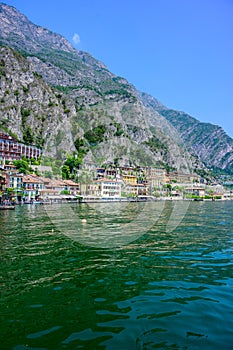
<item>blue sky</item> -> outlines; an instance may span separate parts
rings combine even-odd
[[[31,1],[19,0],[5,0],[4,2],[15,7],[33,22],[49,29],[62,35],[72,43],[75,48],[89,52],[96,58],[102,61],[113,73],[124,77],[138,89],[154,96],[168,107],[186,112],[201,121],[210,122],[221,126],[233,138],[233,4],[233,0],[68,0],[64,1],[56,0],[35,0]]]

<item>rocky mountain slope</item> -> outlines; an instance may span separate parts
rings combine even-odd
[[[128,98],[116,96],[110,100],[104,100],[100,103],[88,106],[80,106],[72,98],[51,86],[47,84],[41,76],[33,70],[31,64],[20,54],[10,48],[0,47],[0,56],[1,91],[0,96],[1,103],[0,110],[0,126],[2,130],[10,131],[19,139],[27,143],[32,143],[44,148],[45,155],[65,160],[66,154],[75,151],[84,155],[84,162],[100,166],[104,163],[137,164],[151,165],[156,164],[162,166],[166,164],[173,168],[187,171],[191,166],[190,156],[175,140],[179,140],[179,136],[164,118],[151,112],[137,99],[132,103]]]
[[[214,167],[223,169],[230,172],[233,172],[233,139],[229,137],[221,127],[208,123],[203,123],[192,117],[186,113],[170,109],[162,105],[159,101],[152,97],[145,94],[143,94],[144,103],[152,108],[153,111],[157,111],[160,115],[164,116],[176,129],[179,133],[182,139],[190,151],[194,153],[209,167]]]
[[[185,132],[182,133],[182,122],[179,128],[165,112],[166,108],[159,104],[157,100],[139,92],[123,78],[114,75],[100,62],[87,53],[75,50],[66,39],[59,35],[32,23],[14,8],[0,3],[0,16],[1,72],[1,102],[0,117],[1,127],[16,134],[19,138],[27,142],[31,140],[44,148],[45,154],[64,159],[67,153],[75,151],[83,157],[84,164],[91,164],[100,165],[104,163],[133,164],[165,166],[185,172],[202,165],[198,158],[202,156],[207,165],[212,165],[202,151],[202,143],[204,139],[200,140],[199,147],[195,147],[195,129],[193,129],[193,138],[185,138]],[[214,165],[227,168],[231,167],[229,162],[220,164],[221,153]],[[188,127],[188,118],[184,129]]]
[[[0,36],[2,45],[9,46],[1,48],[1,103],[0,118],[2,127],[12,132],[26,142],[32,141],[37,144],[43,146],[46,155],[65,158],[66,154],[75,150],[84,157],[84,163],[99,165],[106,163],[153,165],[165,166],[184,171],[189,171],[192,166],[191,156],[184,150],[178,134],[166,120],[157,113],[144,106],[135,88],[124,79],[116,76],[109,72],[104,65],[87,53],[76,51],[64,38],[47,30],[33,24],[23,15],[13,8],[2,4],[0,8]],[[10,47],[19,52],[13,51]]]
[[[0,47],[0,74],[1,80],[0,103],[0,128],[4,131],[9,132],[25,143],[34,144],[39,147],[44,147],[46,144],[47,154],[53,155],[58,153],[61,148],[75,150],[72,140],[70,119],[67,112],[68,108],[70,116],[75,114],[75,107],[73,102],[54,90],[52,87],[48,86],[38,74],[31,70],[28,62],[18,53],[9,48],[4,47]],[[59,146],[57,141],[58,136],[61,132],[63,129],[63,136],[59,142]]]

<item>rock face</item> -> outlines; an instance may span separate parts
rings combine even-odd
[[[0,52],[1,74],[1,88],[0,97],[1,101],[0,114],[1,128],[14,134],[21,140],[27,143],[32,143],[44,148],[46,156],[65,158],[67,154],[78,150],[74,143],[79,139],[85,139],[88,151],[84,160],[98,166],[104,163],[112,163],[117,160],[120,164],[168,165],[176,169],[187,171],[191,168],[190,156],[177,142],[179,136],[167,121],[158,114],[150,111],[135,96],[133,102],[130,98],[122,97],[115,93],[114,97],[106,99],[102,98],[99,102],[92,105],[80,105],[76,103],[75,99],[47,84],[43,78],[34,71],[34,67],[22,56],[11,48],[1,47]],[[95,136],[95,140],[90,136],[99,126],[103,127],[103,135]]]
[[[139,92],[123,78],[114,75],[100,62],[87,53],[74,49],[67,40],[60,35],[33,24],[13,7],[0,4],[0,31],[1,55],[0,59],[1,91],[0,128],[12,132],[25,142],[32,142],[43,147],[46,155],[64,159],[67,153],[75,151],[79,154],[85,148],[84,163],[99,165],[106,163],[165,166],[181,171],[190,172],[194,166],[198,167],[202,164],[197,159],[197,155],[205,161],[204,154],[201,145],[202,140],[195,146],[195,136],[186,137],[180,122],[180,127],[168,116],[167,109],[155,99]],[[219,152],[218,162],[212,164],[218,166],[221,156]],[[227,167],[223,161],[220,166]]]
[[[40,52],[47,48],[52,44],[51,48],[55,50],[61,50],[65,52],[76,52],[72,47],[61,35],[53,33],[46,29],[35,25],[27,19],[24,15],[20,13],[13,7],[1,3],[0,11],[1,33],[1,42],[7,45],[10,41],[11,44],[14,43],[14,48],[20,51],[24,51],[30,53]],[[49,35],[51,39],[48,43],[47,39]]]
[[[9,48],[1,47],[0,52],[1,85],[0,98],[1,103],[0,108],[0,116],[1,128],[14,134],[19,139],[27,143],[32,143],[40,147],[46,146],[47,154],[52,155],[56,154],[60,149],[75,149],[72,140],[70,119],[64,108],[64,105],[61,94],[58,95],[52,88],[47,85],[41,77],[30,69],[30,65],[21,55]],[[65,95],[66,107],[70,109],[69,115],[75,114],[75,107],[72,100],[68,100]],[[64,136],[58,146],[56,140],[63,129]]]
[[[175,111],[164,106],[158,101],[152,97],[145,94],[143,96],[146,106],[151,106],[152,110],[156,111],[167,119],[176,129],[189,150],[195,154],[209,167],[214,167],[223,169],[233,173],[233,139],[229,137],[221,127],[208,123],[203,123],[183,112]]]

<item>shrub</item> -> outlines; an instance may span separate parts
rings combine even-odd
[[[95,127],[91,130],[87,131],[84,135],[84,136],[88,142],[92,145],[95,145],[99,143],[103,142],[104,138],[104,135],[106,131],[106,126],[104,125],[100,125],[96,127]]]

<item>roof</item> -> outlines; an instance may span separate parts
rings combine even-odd
[[[34,174],[29,174],[31,175],[24,175],[23,178],[23,182],[26,183],[35,183],[39,184],[37,183],[43,184],[43,183],[42,179]]]
[[[144,184],[140,184],[136,183],[138,184],[132,183],[127,183],[129,184],[125,184],[129,187],[136,187],[134,188],[139,187],[146,187],[146,185]]]
[[[103,178],[95,181],[99,183],[106,182],[121,183],[122,181],[123,180],[119,180],[111,179]]]
[[[60,180],[52,179],[48,179],[51,181],[48,181],[48,186],[55,187],[64,187],[65,185],[64,181]]]
[[[71,180],[63,180],[64,183],[70,186],[79,186],[77,183]]]
[[[53,187],[57,187],[64,186],[65,184],[63,180],[52,179],[43,177],[40,177],[41,181],[47,186]]]
[[[127,177],[136,178],[138,176],[134,175],[122,174],[123,177]]]

